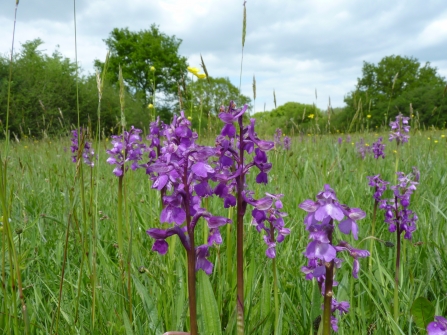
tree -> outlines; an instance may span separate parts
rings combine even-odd
[[[253,115],[253,116],[257,121],[257,129],[258,133],[263,134],[273,135],[276,129],[277,128],[281,128],[284,134],[291,134],[305,131],[317,125],[321,130],[324,126],[321,122],[323,119],[323,113],[314,105],[298,103],[299,102],[288,102],[280,106],[270,112],[260,112]]]
[[[175,100],[174,97],[177,93],[178,89],[178,83],[186,74],[187,65],[186,58],[179,55],[178,50],[182,41],[174,36],[168,36],[160,31],[154,23],[149,30],[142,30],[138,32],[131,32],[128,28],[120,29],[117,28],[113,29],[108,38],[104,40],[110,51],[110,56],[108,64],[108,77],[114,85],[118,83],[119,70],[119,66],[121,66],[124,81],[130,91],[137,97],[141,97],[145,104],[152,103],[151,99],[155,92],[162,92],[164,99],[163,103],[168,103]],[[98,70],[102,70],[104,64],[100,60],[95,60],[95,66]],[[162,96],[157,96],[158,100]]]
[[[78,126],[78,100],[79,102],[79,119],[82,126],[91,126],[94,132],[97,124],[98,102],[97,84],[95,76],[76,78],[76,64],[69,59],[64,57],[56,50],[49,56],[38,49],[44,42],[40,39],[25,42],[18,53],[14,55],[12,72],[9,126],[11,134],[20,137],[25,135],[39,137],[46,135],[61,135],[68,134],[73,125]],[[101,125],[107,135],[118,122],[120,111],[119,91],[110,84],[104,83],[101,105]],[[0,56],[0,136],[4,136],[3,128],[6,122],[7,91],[9,78],[9,58]],[[128,121],[140,127],[148,125],[149,121],[147,114],[142,116],[143,107],[141,101],[126,92],[126,113]],[[78,86],[79,99],[76,98],[77,94],[76,86]]]
[[[412,98],[411,92],[418,92],[421,87],[442,88],[446,85],[444,78],[438,75],[436,67],[432,67],[429,62],[422,65],[416,58],[391,55],[383,58],[377,65],[372,63],[364,62],[362,70],[362,77],[357,79],[357,86],[356,90],[349,93],[345,98],[346,107],[344,114],[345,124],[358,123],[364,121],[366,115],[371,115],[370,121],[373,126],[387,124],[389,120],[394,118],[399,112],[395,105],[397,99],[405,94],[407,101],[411,102]],[[437,102],[441,103],[442,97],[442,93],[438,98]]]
[[[63,58],[57,50],[50,56],[43,54],[38,48],[44,43],[40,38],[24,43],[19,53],[14,56],[11,89],[9,125],[11,132],[17,136],[24,134],[28,136],[41,136],[44,131],[47,135],[59,133],[61,123],[72,121],[63,117],[75,111],[76,93],[76,82],[75,78],[76,66],[69,59]],[[8,77],[3,75],[0,79],[0,117],[3,123],[6,118],[6,113]],[[10,62],[4,58],[1,64],[5,65]]]
[[[190,82],[186,89],[191,102],[193,106],[198,106],[202,105],[202,109],[206,116],[209,112],[217,116],[222,105],[227,106],[231,100],[234,100],[239,107],[245,104],[251,105],[251,100],[250,98],[239,93],[239,89],[230,82],[229,78],[215,77],[217,78],[210,77],[206,79],[197,79],[196,81]],[[186,104],[185,109],[190,108]]]

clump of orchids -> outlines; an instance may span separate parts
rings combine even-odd
[[[308,213],[304,220],[305,227],[309,234],[310,241],[304,253],[308,260],[308,265],[301,268],[308,280],[316,279],[321,292],[324,297],[323,314],[323,335],[329,335],[331,327],[334,331],[338,330],[338,321],[334,314],[337,309],[340,314],[347,313],[350,306],[348,302],[339,302],[334,299],[333,287],[338,284],[334,279],[335,273],[335,269],[341,267],[342,259],[337,257],[339,253],[344,253],[353,258],[353,269],[352,274],[354,278],[358,278],[360,266],[359,259],[371,255],[367,250],[356,249],[345,241],[334,242],[333,236],[334,230],[338,228],[339,231],[344,234],[352,234],[354,239],[358,240],[358,227],[356,221],[365,217],[365,212],[358,208],[351,208],[344,204],[340,204],[333,189],[329,185],[325,185],[324,190],[318,193],[315,201],[309,199],[301,203],[299,207]]]

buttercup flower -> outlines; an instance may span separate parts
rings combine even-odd
[[[195,75],[197,75],[198,74],[200,70],[198,68],[194,67],[187,67],[187,70],[191,73]]]
[[[201,71],[198,68],[194,67],[187,67],[187,70],[194,75],[199,79],[203,79],[206,78],[206,75],[202,73],[198,73]]]

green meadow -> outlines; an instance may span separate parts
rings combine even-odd
[[[352,246],[370,250],[371,256],[360,260],[359,280],[352,279],[352,260],[348,258],[335,273],[335,298],[351,302],[350,312],[339,319],[339,334],[427,334],[420,325],[433,321],[433,315],[447,315],[447,225],[447,178],[445,165],[447,153],[446,131],[411,131],[409,142],[396,149],[396,143],[387,141],[386,131],[379,134],[371,133],[354,134],[348,143],[345,134],[326,135],[308,134],[293,137],[291,150],[277,149],[268,152],[269,159],[273,164],[267,185],[254,184],[255,174],[248,175],[248,185],[259,198],[266,192],[284,194],[285,225],[292,231],[277,248],[276,267],[278,283],[279,322],[275,323],[272,260],[265,256],[265,243],[251,223],[250,212],[245,217],[245,334],[317,334],[322,298],[314,281],[306,281],[300,268],[308,262],[303,253],[309,240],[303,222],[306,213],[297,206],[306,199],[312,199],[328,183],[334,189],[340,202],[365,210],[367,217],[359,221],[359,240],[338,233],[334,238],[347,240]],[[69,137],[40,140],[25,139],[11,143],[7,152],[2,149],[2,213],[9,212],[9,221],[2,219],[0,329],[6,334],[160,334],[166,331],[185,331],[189,330],[186,266],[186,253],[176,237],[169,238],[169,252],[164,257],[151,250],[153,241],[146,233],[147,228],[159,227],[160,197],[142,168],[128,174],[124,177],[123,250],[119,250],[117,231],[117,200],[118,178],[112,174],[113,167],[106,163],[106,149],[112,147],[108,139],[93,142],[98,158],[94,167],[72,163]],[[236,330],[235,296],[236,278],[235,224],[222,228],[223,244],[209,250],[215,271],[208,277],[202,270],[197,273],[197,308],[200,334],[234,334]],[[393,320],[393,303],[395,252],[395,235],[389,232],[382,211],[378,211],[374,235],[372,231],[373,193],[366,176],[378,175],[394,184],[397,163],[398,170],[408,174],[415,165],[421,172],[420,182],[412,197],[411,208],[419,217],[413,239],[402,241],[401,281],[399,287],[399,323]],[[363,138],[370,145],[379,135],[385,138],[386,158],[377,160],[370,154],[362,161],[353,144]],[[223,209],[221,198],[214,197],[204,199],[204,206],[215,214],[235,219],[235,209]],[[206,241],[207,236],[200,222],[195,239]],[[420,296],[431,302],[428,308],[414,303]],[[417,309],[422,307],[429,319],[421,321]]]

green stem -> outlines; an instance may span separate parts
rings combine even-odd
[[[119,177],[118,190],[118,211],[117,226],[118,248],[118,256],[121,274],[122,293],[123,303],[123,309],[126,304],[125,297],[126,288],[125,285],[124,271],[125,273],[124,264],[124,245],[122,223],[123,199],[123,184],[125,171],[123,166],[123,174]]]
[[[190,207],[190,198],[189,189],[187,168],[187,164],[185,164],[183,178],[183,183],[185,186],[185,202],[186,220],[188,235],[190,243],[189,249],[187,250],[188,268],[188,294],[189,298],[190,320],[190,335],[198,335],[197,317],[196,294],[196,257],[194,235],[194,228],[191,224]]]
[[[125,216],[125,226],[127,235],[129,238],[129,240],[126,258],[124,253],[124,248],[122,252],[123,258],[123,263],[125,258],[126,259],[127,273],[127,287],[128,309],[129,307],[128,313],[130,323],[132,324],[132,318],[133,320],[132,311],[132,298],[131,294],[132,288],[131,273],[130,269],[131,269],[132,245],[132,228],[129,220],[130,216],[128,203],[127,186],[127,182],[123,184],[123,196]],[[134,175],[128,175],[132,178]]]
[[[11,193],[8,200],[7,183],[7,157],[4,161],[0,159],[0,197],[3,215],[3,234],[5,234],[8,241],[9,258],[11,273],[11,283],[12,299],[14,311],[14,330],[15,334],[18,334],[18,325],[19,317],[17,313],[17,305],[15,280],[17,280],[17,289],[19,293],[19,297],[22,307],[23,320],[25,325],[24,330],[25,334],[29,334],[29,325],[27,309],[24,296],[21,275],[21,269],[18,255],[14,243],[11,227],[9,220],[10,215],[12,195],[12,190],[9,192]],[[16,279],[14,277],[14,273],[11,269],[15,269]]]
[[[11,93],[12,71],[13,58],[14,48],[15,30],[16,24],[17,11],[19,2],[19,0],[16,0],[13,29],[12,40],[12,44],[10,60],[9,72],[8,89],[7,97],[7,101],[6,126],[5,135],[6,139],[5,144],[5,149],[6,157],[7,157],[9,146],[9,121],[10,107]]]
[[[332,302],[333,291],[332,290],[333,286],[334,266],[334,259],[330,262],[326,262],[325,265],[326,269],[325,282],[324,303],[323,316],[322,323],[323,321],[323,335],[330,335],[331,331]],[[332,244],[332,235],[333,233],[331,229],[328,233],[329,244],[333,245]],[[333,221],[331,218],[330,225],[331,226],[333,225]]]
[[[243,240],[244,234],[243,219],[244,217],[246,204],[244,204],[244,200],[242,194],[244,187],[245,176],[243,172],[236,178],[237,186],[237,224],[236,228],[237,232],[236,242],[237,256],[237,299],[236,303],[237,307],[237,331],[238,335],[244,335],[244,259]],[[240,117],[238,121],[239,125],[239,156],[241,167],[244,163],[243,132],[242,116]]]
[[[232,229],[232,225],[227,224],[226,227],[226,242],[227,240],[226,247],[227,245],[226,254],[227,266],[226,273],[227,283],[233,288],[231,279],[235,277],[233,275],[232,277],[233,271],[233,261],[234,257],[232,247],[232,242],[233,240],[231,235]],[[229,207],[228,212],[228,218],[232,220],[234,219],[233,216],[233,207]]]
[[[123,194],[123,186],[124,172],[124,168],[123,170],[123,175],[119,177],[118,188],[118,207],[117,209],[118,213],[117,222],[117,226],[118,248],[119,258],[120,260],[121,270],[124,271],[123,267],[123,263],[122,259],[124,248],[123,236],[122,225]]]
[[[394,297],[393,301],[394,311],[394,319],[396,323],[397,324],[398,324],[399,318],[399,295],[398,297],[399,289],[399,282],[400,268],[401,246],[401,232],[399,224],[397,224],[396,234],[397,232],[396,241],[397,246],[396,257],[395,277],[394,280]]]
[[[378,206],[378,202],[379,201],[375,200],[373,212],[373,215],[371,229],[371,236],[375,238],[375,229],[377,210]],[[374,246],[374,238],[372,238],[370,242],[370,246],[369,250],[370,252],[370,256],[368,257],[368,261],[369,273],[372,274],[372,258]],[[369,281],[369,289],[371,293],[372,285],[372,281]],[[377,192],[377,188],[376,186],[376,190]]]
[[[278,328],[279,318],[279,305],[278,284],[277,278],[276,263],[276,258],[272,259],[273,280],[274,293],[275,313],[275,332]],[[275,241],[274,232],[274,228],[272,223],[270,223],[270,241]]]
[[[91,320],[92,324],[91,329],[94,333],[95,325],[95,318],[96,312],[95,314],[96,304],[96,256],[97,258],[96,251],[96,242],[97,244],[96,237],[96,210],[94,215],[92,215],[91,224],[92,237],[91,250],[91,265],[92,269],[91,274],[92,298],[91,314]],[[90,180],[91,188],[93,188],[93,167],[90,170]],[[93,207],[93,189],[92,189],[90,201],[90,212]]]

